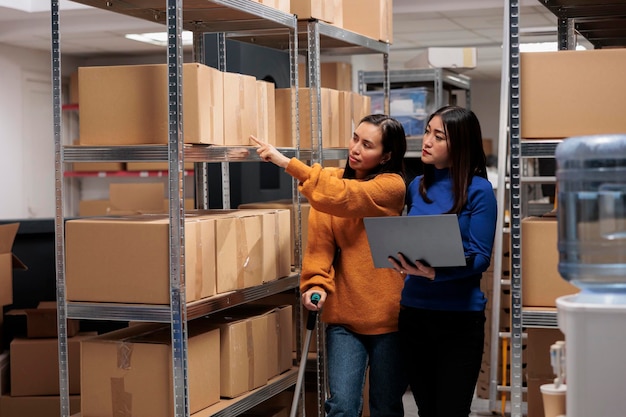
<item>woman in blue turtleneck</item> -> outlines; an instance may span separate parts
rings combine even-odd
[[[423,215],[447,213],[457,213],[467,266],[434,268],[420,262],[399,257],[400,263],[390,260],[395,269],[406,275],[399,318],[399,327],[411,389],[417,405],[420,417],[466,417],[470,414],[473,395],[481,365],[484,342],[484,331],[486,298],[480,288],[481,275],[490,265],[497,215],[496,201],[492,186],[487,179],[486,158],[483,150],[480,124],[474,113],[461,107],[446,106],[433,113],[428,120],[424,135],[421,158],[424,165],[424,174],[414,179],[407,190],[408,215]],[[426,235],[415,239],[429,239]]]

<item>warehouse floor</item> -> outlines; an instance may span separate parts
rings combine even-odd
[[[489,400],[485,399],[475,398],[472,404],[471,413],[469,417],[478,417],[485,416],[502,415],[499,411],[500,403],[495,403],[498,410],[497,412],[493,413],[489,409]],[[405,417],[418,417],[417,408],[411,392],[407,391],[403,398],[404,402],[405,414],[404,412]],[[505,416],[510,416],[510,404],[507,402]],[[526,406],[525,402],[522,406],[522,411],[525,416],[526,414]]]

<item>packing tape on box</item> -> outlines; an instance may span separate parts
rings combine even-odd
[[[133,348],[134,344],[130,343],[123,342],[119,344],[117,351],[117,365],[118,369],[125,370],[129,370],[131,366],[130,364],[132,355]]]
[[[248,389],[251,389],[255,388],[254,383],[254,341],[252,325],[252,321],[248,318],[246,321],[247,346],[248,364],[249,369],[248,376]]]
[[[113,416],[118,417],[132,417],[132,411],[131,407],[132,401],[132,395],[125,390],[124,383],[124,378],[111,378],[111,387],[112,409]]]

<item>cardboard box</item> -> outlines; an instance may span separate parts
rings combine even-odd
[[[405,63],[405,68],[438,68],[461,69],[472,69],[476,67],[476,47],[429,47],[419,53],[416,57]]]
[[[291,13],[297,15],[298,20],[316,19],[330,23],[333,23],[335,4],[334,0],[291,0]]]
[[[257,117],[258,117],[257,102],[257,82],[255,77],[242,74],[224,72],[223,76],[224,92],[223,97],[224,131],[225,133],[222,145],[229,146],[250,146],[249,135],[257,136],[258,132]]]
[[[142,183],[110,183],[109,188],[110,214],[116,214],[121,215],[125,214],[146,213],[161,213],[163,208],[163,202],[165,190],[164,184],[160,182]]]
[[[257,109],[258,113],[257,124],[257,133],[258,137],[265,141],[275,138],[276,134],[276,115],[275,92],[275,87],[273,83],[260,80],[257,80]]]
[[[80,125],[80,145],[89,145],[167,144],[169,139],[167,65],[163,64],[144,65],[79,67],[79,92],[81,100],[79,109]],[[183,84],[182,91],[184,114],[183,129],[184,143],[224,144],[223,109],[223,73],[211,67],[196,63],[183,64]]]
[[[169,263],[170,257],[169,218],[163,215],[145,215],[110,218],[69,220],[66,224],[66,296],[69,301],[170,304],[170,276]],[[203,239],[212,239],[214,236],[202,236],[204,229],[200,228],[197,219],[185,219],[185,293],[187,302],[196,300],[199,292],[210,278],[196,268]]]
[[[270,208],[281,209],[286,209],[290,210],[291,226],[290,228],[291,232],[291,264],[295,266],[295,239],[297,235],[295,228],[295,219],[294,206],[292,200],[274,200],[274,201],[247,203],[239,205],[238,209],[253,209],[257,208],[266,209]],[[308,220],[310,209],[310,204],[305,202],[300,203],[301,217],[301,234],[302,242],[301,253],[303,254],[306,248],[306,244],[308,237]]]
[[[254,1],[279,10],[285,13],[290,13],[290,1],[288,0],[254,0]]]
[[[260,215],[262,220],[262,282],[269,282],[290,275],[291,271],[291,243],[292,239],[291,230],[291,217],[289,209],[255,209],[249,208],[242,211],[249,213],[255,213]]]
[[[59,395],[59,365],[58,340],[54,338],[44,338],[36,339],[14,338],[10,346],[10,362],[11,396],[16,397],[22,396]],[[96,334],[92,334],[81,334],[67,339],[69,387],[69,394],[80,394],[81,343]]]
[[[56,301],[43,301],[38,304],[37,308],[10,310],[6,313],[5,319],[8,327],[9,320],[15,320],[15,325],[21,327],[20,329],[13,329],[15,337],[40,338],[56,338],[58,334]],[[68,319],[66,325],[66,333],[67,337],[75,336],[79,330],[79,321],[74,319]]]
[[[330,138],[336,138],[340,135],[339,106],[339,91],[325,88],[321,88],[320,102],[321,110],[321,131],[318,140],[322,140],[323,147],[327,148],[332,141]],[[290,120],[292,104],[291,89],[276,89],[276,113],[277,117],[276,128],[276,146],[295,147],[295,140],[292,136]],[[303,121],[309,121],[311,117],[311,89],[307,88],[300,88],[298,92],[298,109],[300,117],[300,149],[311,149],[312,143],[312,135],[311,124]]]
[[[268,366],[267,317],[263,315],[248,318],[232,317],[223,317],[219,323],[220,331],[220,392],[222,397],[234,398],[266,384],[268,379]]]
[[[521,220],[521,241],[522,291],[522,306],[541,307],[556,307],[556,297],[577,293],[578,288],[564,280],[558,272],[558,265],[559,257],[557,245],[558,237],[556,218],[527,217]]]
[[[5,417],[60,417],[61,411],[60,396],[38,396],[12,397],[8,395],[2,395],[0,398],[0,416]],[[80,411],[80,396],[76,395],[69,395],[69,401],[70,413],[75,413]]]
[[[352,67],[350,63],[344,62],[324,62],[320,64],[320,86],[323,88],[327,88],[342,91],[352,91]],[[299,84],[300,87],[307,87],[308,85],[307,68],[305,64],[301,63],[298,70]]]
[[[393,42],[392,0],[343,0],[343,28],[373,39],[389,43]]]
[[[107,333],[85,341],[82,346],[81,389],[81,412],[83,416],[104,416],[113,417],[119,414],[116,410],[127,410],[128,414],[137,417],[169,417],[174,415],[171,337],[169,326],[149,324],[140,324],[123,329]],[[192,414],[219,401],[220,392],[218,383],[220,372],[219,356],[220,332],[204,318],[188,322],[187,367],[189,409]]]
[[[622,133],[626,132],[626,120],[623,116],[623,101],[626,94],[626,79],[621,75],[626,64],[626,49],[600,49],[584,51],[566,51],[531,53],[520,53],[520,86],[521,134],[523,138],[565,138],[571,136]]]

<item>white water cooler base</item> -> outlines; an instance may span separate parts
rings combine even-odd
[[[626,417],[626,295],[586,295],[581,294],[561,297],[556,300],[559,329],[565,334],[566,358],[566,417]]]

